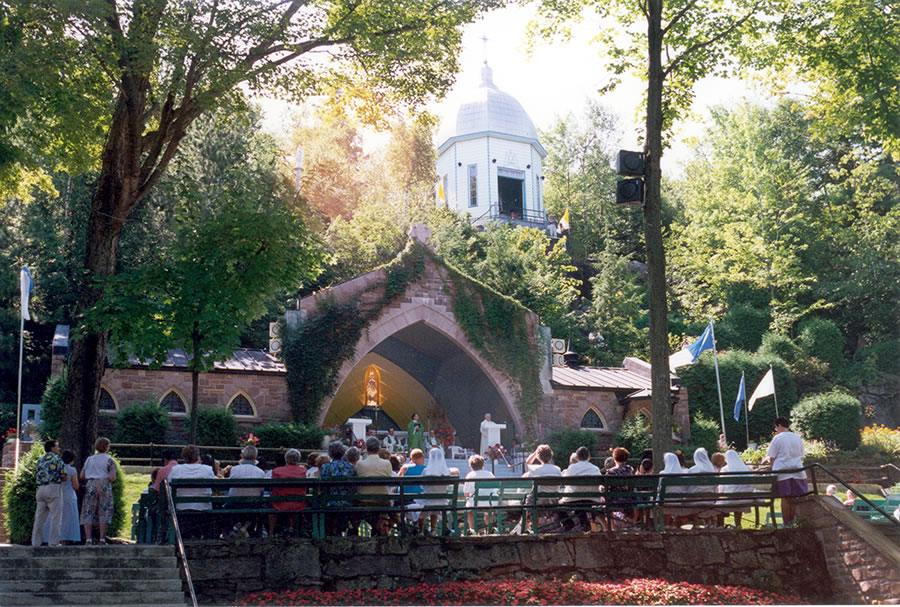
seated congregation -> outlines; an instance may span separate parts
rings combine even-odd
[[[743,515],[756,508],[756,522],[759,526],[759,508],[768,509],[774,521],[775,475],[769,472],[751,472],[734,450],[709,456],[703,447],[693,453],[694,464],[688,468],[681,452],[665,453],[662,470],[657,469],[650,450],[643,452],[632,467],[629,450],[617,447],[601,468],[592,463],[588,447],[577,448],[564,471],[553,463],[553,450],[542,444],[525,460],[526,473],[520,478],[497,478],[485,468],[485,460],[476,454],[468,459],[471,471],[462,479],[457,469],[448,467],[441,448],[431,448],[427,459],[420,448],[410,451],[410,460],[384,449],[375,437],[368,438],[365,453],[336,441],[329,444],[327,453],[310,453],[303,466],[299,450],[290,449],[271,467],[260,461],[255,446],[244,447],[239,464],[220,469],[217,463],[193,446],[185,447],[179,464],[173,451],[166,454],[167,464],[155,472],[153,486],[142,500],[141,518],[146,520],[138,541],[173,542],[175,530],[168,524],[170,504],[174,505],[180,532],[185,539],[286,536],[313,537],[371,535],[447,535],[566,532],[629,529],[656,529],[686,525],[723,525],[730,514],[738,527]]]

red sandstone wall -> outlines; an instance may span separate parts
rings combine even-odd
[[[262,374],[214,372],[200,374],[198,397],[200,404],[205,407],[224,408],[237,393],[244,392],[256,407],[257,418],[238,418],[239,423],[267,423],[273,421],[289,421],[291,417],[284,375],[274,373]],[[189,406],[191,393],[191,377],[190,372],[136,369],[107,369],[102,384],[114,397],[120,410],[128,405],[149,400],[157,402],[172,388],[179,392]],[[103,419],[107,415],[101,415],[101,426],[107,425]]]

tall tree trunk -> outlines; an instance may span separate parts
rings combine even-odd
[[[663,118],[662,97],[664,77],[662,66],[662,16],[663,0],[648,0],[648,91],[645,150],[648,160],[644,209],[644,231],[647,255],[649,303],[649,330],[652,400],[652,420],[654,461],[661,465],[664,453],[672,449],[671,428],[671,410],[670,377],[668,363],[668,335],[665,263],[661,224],[661,181],[660,164],[662,152],[662,132]]]
[[[134,120],[135,108],[142,106],[142,99],[128,101],[120,94],[102,158],[101,172],[93,199],[87,234],[84,267],[76,310],[76,323],[82,321],[83,315],[98,302],[103,292],[98,283],[115,272],[118,245],[125,220],[137,201],[140,139],[139,122]],[[62,445],[75,451],[79,466],[92,452],[97,433],[97,404],[106,361],[107,334],[101,330],[81,333],[73,332],[67,368],[68,377],[60,440]]]
[[[198,326],[195,321],[192,339],[192,359],[190,364],[191,370],[192,391],[191,398],[190,423],[190,432],[189,443],[196,445],[198,440],[198,420],[199,416],[198,405],[200,348],[201,339],[198,330]]]

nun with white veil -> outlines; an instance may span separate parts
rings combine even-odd
[[[675,453],[668,452],[664,454],[664,466],[663,470],[659,472],[659,475],[677,475],[684,474],[688,472],[681,467],[678,457]],[[666,487],[666,495],[678,494],[687,492],[690,488],[683,486],[674,486],[672,487]],[[662,486],[662,479],[659,485]]]
[[[748,493],[754,490],[752,485],[738,484],[724,484],[719,486],[718,490],[721,495],[720,500],[724,500],[729,510],[733,510],[736,526],[740,527],[742,513],[750,511],[749,505],[753,500],[742,500],[730,499],[724,494],[733,493]],[[742,460],[736,450],[732,449],[725,453],[726,464],[719,472],[738,472],[749,473],[750,470]]]
[[[451,477],[451,472],[446,462],[442,448],[432,448],[429,452],[428,461],[422,473],[421,477]],[[416,504],[423,506],[446,506],[449,501],[445,498],[424,498],[415,500]],[[422,486],[425,494],[434,494],[449,493],[450,489],[450,485],[434,485],[428,484]],[[436,532],[438,516],[439,512],[433,510],[430,514],[432,535]]]

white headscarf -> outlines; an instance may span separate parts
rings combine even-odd
[[[712,464],[705,448],[701,447],[694,452],[694,459],[695,465],[688,470],[689,473],[715,473],[717,472],[715,468]]]
[[[740,457],[736,450],[732,449],[727,451],[725,455],[726,461],[726,466],[722,468],[721,472],[749,472],[749,469]]]
[[[677,455],[671,452],[664,453],[664,469],[658,473],[662,475],[671,474],[680,474],[684,473],[679,461]]]
[[[721,472],[749,472],[749,469],[741,459],[738,453],[733,449],[726,452],[725,456],[727,465],[722,468]],[[752,491],[752,486],[748,485],[719,485],[719,493],[742,492],[747,492]]]
[[[450,470],[446,463],[443,451],[441,448],[434,447],[429,452],[428,463],[422,472],[422,476],[450,476]]]

